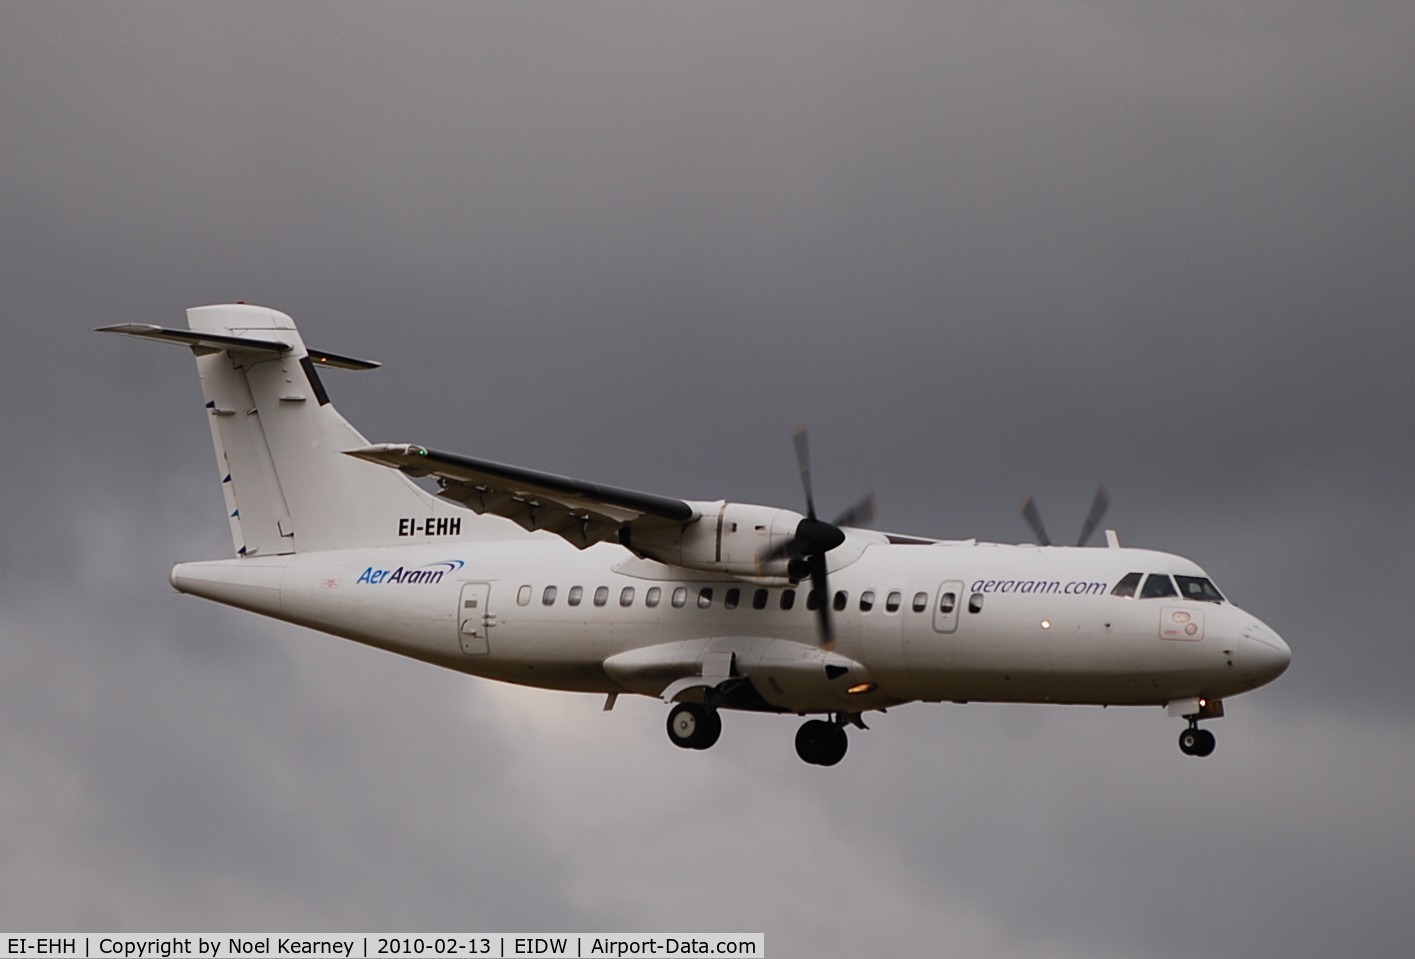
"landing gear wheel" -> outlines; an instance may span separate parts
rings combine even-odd
[[[1216,745],[1216,740],[1212,732],[1196,727],[1192,727],[1183,731],[1179,738],[1179,748],[1186,755],[1205,757],[1213,753]]]
[[[848,738],[843,728],[835,724],[821,720],[811,720],[800,726],[795,741],[796,749],[801,759],[808,763],[823,766],[833,766],[843,758],[848,748]]]
[[[667,720],[667,730],[669,738],[678,747],[702,750],[709,748],[718,740],[721,732],[721,719],[715,710],[711,710],[697,704],[680,703],[671,710]]]
[[[699,735],[692,748],[699,750],[706,750],[715,744],[720,737],[722,729],[722,721],[718,710],[704,708],[700,722]]]

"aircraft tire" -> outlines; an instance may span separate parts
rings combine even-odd
[[[802,760],[810,764],[824,766],[833,766],[842,760],[848,748],[848,738],[843,729],[835,724],[821,720],[810,720],[803,724],[798,731],[795,742],[798,755]]]
[[[705,750],[714,745],[720,737],[722,729],[722,721],[719,712],[715,709],[703,708],[697,738],[691,747],[698,750]]]
[[[668,716],[666,727],[669,738],[677,747],[689,749],[707,749],[716,742],[721,732],[721,721],[715,711],[693,703],[680,703],[671,710]]]
[[[1204,757],[1212,754],[1215,748],[1216,740],[1212,732],[1194,726],[1183,731],[1179,738],[1179,748],[1186,755]]]

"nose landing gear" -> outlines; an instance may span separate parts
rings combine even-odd
[[[1171,717],[1183,717],[1189,725],[1181,734],[1178,741],[1181,752],[1190,756],[1207,757],[1214,751],[1216,743],[1214,734],[1198,727],[1199,721],[1224,717],[1224,707],[1221,699],[1201,697],[1192,699],[1175,701],[1168,704],[1168,712]]]
[[[1191,720],[1189,728],[1183,731],[1179,738],[1179,748],[1186,755],[1205,757],[1211,754],[1215,749],[1216,741],[1213,733],[1198,727],[1196,720]]]

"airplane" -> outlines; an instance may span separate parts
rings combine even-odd
[[[795,436],[807,511],[731,502],[677,499],[402,443],[371,443],[334,409],[320,375],[324,369],[371,370],[380,364],[306,347],[291,318],[278,310],[240,303],[189,308],[187,330],[129,323],[99,330],[185,346],[195,354],[236,556],[174,565],[169,582],[177,590],[478,677],[528,686],[604,695],[607,712],[624,693],[655,697],[668,704],[667,737],[678,748],[705,750],[719,740],[724,710],[762,711],[806,717],[795,738],[797,756],[811,765],[834,766],[848,751],[847,726],[866,730],[864,715],[918,701],[1159,706],[1186,723],[1178,742],[1184,755],[1209,756],[1216,739],[1200,722],[1224,716],[1224,700],[1272,682],[1288,667],[1291,651],[1275,631],[1225,598],[1200,566],[1175,554],[1123,547],[1110,529],[1105,548],[1085,547],[1109,500],[1101,488],[1076,546],[1053,546],[1029,497],[1023,511],[1038,543],[1018,545],[891,534],[870,529],[874,500],[867,498],[829,522],[815,512],[807,434]]]

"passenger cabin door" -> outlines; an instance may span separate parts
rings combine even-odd
[[[950,580],[943,583],[940,588],[934,611],[933,624],[936,632],[948,634],[956,631],[959,619],[959,610],[963,596],[963,582]]]
[[[488,583],[464,583],[461,590],[458,615],[460,644],[463,652],[468,655],[484,655],[489,653],[488,634],[496,619],[488,607],[490,587]]]

